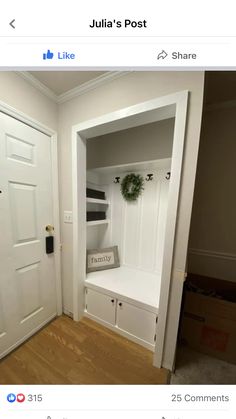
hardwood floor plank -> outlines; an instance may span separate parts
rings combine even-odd
[[[130,341],[89,319],[84,318],[78,323],[63,315],[53,321],[5,358],[0,361],[0,384],[167,384],[169,375],[167,370],[154,368],[152,364],[153,353],[148,350]]]

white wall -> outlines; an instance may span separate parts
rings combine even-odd
[[[236,282],[236,195],[235,190],[236,168],[236,120],[235,115],[236,107],[232,108],[222,108],[205,111],[203,121],[201,136],[193,209],[189,247],[188,267],[188,271],[197,274],[228,280]]]
[[[87,141],[87,165],[88,169],[97,167],[101,167],[139,162],[166,158],[171,157],[173,141],[174,119],[172,118],[153,123],[120,131],[102,136]]]
[[[0,101],[4,102],[40,122],[53,130],[57,131],[58,119],[57,121],[58,110],[57,105],[51,100],[13,71],[11,72],[0,72]]]
[[[178,265],[178,254],[182,261],[182,253],[187,250],[183,248],[180,235],[188,235],[188,220],[190,219],[193,182],[189,182],[188,177],[194,178],[195,167],[197,156],[197,148],[201,119],[204,73],[200,72],[133,72],[110,82],[105,85],[60,105],[59,110],[60,154],[61,181],[60,192],[61,218],[64,210],[72,209],[71,149],[71,127],[80,122],[154,98],[184,90],[189,90],[190,94],[184,163],[184,172],[185,176],[181,190],[181,204],[179,210],[178,228],[179,233],[178,248],[174,259]],[[62,258],[62,269],[64,294],[64,306],[68,311],[72,311],[72,224],[65,224],[62,219],[62,241],[63,245]]]

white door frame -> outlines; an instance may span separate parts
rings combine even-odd
[[[57,132],[51,129],[32,118],[20,111],[1,101],[0,102],[0,111],[14,118],[47,135],[51,140],[51,158],[52,180],[52,188],[53,210],[53,222],[55,234],[54,241],[55,274],[56,295],[56,299],[57,313],[58,316],[62,314],[62,294],[61,271],[61,253],[60,230],[59,198],[58,175],[58,155],[57,136]]]
[[[172,267],[179,193],[181,177],[188,99],[188,91],[183,91],[147,101],[118,111],[103,115],[97,118],[80,123],[72,127],[72,182],[73,204],[73,317],[76,322],[82,318],[84,310],[84,281],[86,277],[86,139],[132,127],[168,118],[175,117],[175,121],[172,156],[171,175],[169,190],[169,196],[167,216],[161,287],[161,309],[159,312],[157,330],[157,339],[158,345],[156,345],[154,357],[154,365],[158,367],[162,367],[162,362],[167,318],[170,286],[172,279]],[[180,306],[176,308],[179,316]],[[186,254],[183,265],[185,267]]]

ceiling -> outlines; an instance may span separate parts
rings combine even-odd
[[[56,95],[58,96],[70,90],[94,79],[105,74],[105,72],[91,71],[30,71],[29,73],[48,88]]]

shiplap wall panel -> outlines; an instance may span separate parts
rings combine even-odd
[[[110,224],[87,228],[87,248],[102,248],[114,245],[118,245],[121,265],[136,268],[150,272],[161,273],[164,247],[164,243],[166,219],[168,200],[168,193],[169,181],[165,178],[169,169],[159,169],[157,170],[138,171],[145,179],[148,172],[152,172],[154,176],[152,181],[145,181],[143,193],[136,202],[126,202],[122,197],[120,184],[114,184],[114,175],[106,175],[101,177],[100,185],[88,182],[88,186],[105,191],[109,204],[107,211],[107,216],[110,220]],[[120,176],[122,180],[127,173],[121,173],[117,172],[116,176]]]
[[[108,206],[99,205],[99,210],[107,212],[106,213],[106,217],[109,221],[110,219],[110,224],[106,224],[98,226],[98,235],[100,242],[100,246],[101,248],[105,248],[111,246],[111,232],[112,234],[111,225],[111,208],[110,197],[112,193],[112,185],[110,184],[106,185],[102,184],[100,187],[100,190],[104,191],[106,199],[110,202]]]
[[[136,268],[139,264],[139,238],[140,234],[139,229],[140,219],[141,199],[136,200],[138,201],[132,202],[126,202],[124,216],[123,239],[123,264],[127,266],[131,267],[135,266]]]
[[[120,260],[123,265],[123,234],[122,234],[124,227],[124,220],[125,202],[121,196],[120,188],[120,184],[114,184],[111,179],[111,185],[110,204],[111,222],[110,226],[111,232],[111,245],[118,245]]]
[[[155,253],[157,238],[157,229],[158,215],[160,196],[160,183],[158,179],[158,175],[155,175],[152,181],[145,182],[145,189],[142,196],[141,203],[141,216],[140,223],[139,246],[139,268],[148,271],[153,271],[155,267],[156,257]]]
[[[169,169],[151,170],[154,175],[153,181],[145,182],[143,193],[136,202],[126,202],[121,195],[120,184],[113,184],[114,177],[108,176],[106,182],[109,186],[108,198],[110,202],[109,208],[111,223],[107,230],[110,235],[108,241],[106,241],[106,246],[113,245],[118,245],[120,257],[121,265],[137,268],[146,271],[161,273],[163,252],[164,248],[164,240],[166,216],[168,201],[168,190],[169,182],[165,177]],[[138,172],[146,178],[148,171]],[[128,172],[126,173],[117,173],[122,179]],[[99,246],[104,247],[105,242],[102,239]]]

